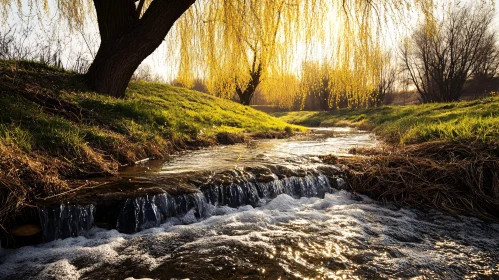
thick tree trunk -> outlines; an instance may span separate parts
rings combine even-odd
[[[193,4],[196,0],[153,0],[145,13],[140,17],[143,1],[139,1],[137,9],[134,0],[94,0],[94,5],[96,10],[101,38],[101,44],[94,60],[87,73],[87,77],[91,85],[96,92],[116,97],[124,97],[126,88],[134,72],[143,60],[149,56],[162,42],[177,19]]]
[[[253,98],[255,92],[259,82],[255,84],[250,81],[246,89],[242,90],[240,87],[236,87],[236,93],[238,94],[240,101],[241,104],[247,106],[251,105],[251,102]]]

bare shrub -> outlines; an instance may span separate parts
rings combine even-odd
[[[497,58],[496,33],[491,28],[494,14],[484,6],[474,9],[470,7],[461,7],[453,6],[442,21],[433,21],[429,20],[424,24],[418,27],[411,37],[403,46],[401,52],[405,70],[409,72],[412,81],[416,87],[422,102],[446,102],[458,100],[462,95],[465,82],[474,75],[490,75],[496,72],[497,66]]]

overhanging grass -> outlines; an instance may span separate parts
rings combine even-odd
[[[426,206],[435,208],[453,215],[466,215],[478,217],[488,220],[499,221],[499,174],[498,145],[475,143],[471,144],[442,141],[392,147],[386,149],[357,149],[357,154],[362,156],[339,158],[332,156],[323,157],[324,162],[348,167],[344,169],[348,179],[346,189],[350,191],[364,194],[379,201],[396,204],[400,206]]]
[[[115,175],[119,166],[150,157],[161,158],[179,149],[207,146],[222,141],[229,143],[243,140],[242,135],[281,136],[305,128],[292,125],[259,111],[230,101],[217,98],[198,92],[156,83],[132,82],[122,100],[97,94],[87,88],[83,77],[54,68],[31,62],[0,61],[0,235],[9,218],[13,218],[15,212],[27,205],[31,205],[37,200],[89,182],[72,180],[92,176]]]
[[[312,126],[353,126],[365,129],[372,129],[385,140],[392,143],[409,144],[441,140],[445,141],[474,143],[490,143],[499,141],[499,97],[490,97],[490,98],[468,102],[440,103],[405,106],[388,106],[370,109],[352,110],[340,110],[332,112],[297,112],[279,113],[273,114],[285,121],[296,124]]]

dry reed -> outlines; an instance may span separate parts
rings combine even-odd
[[[362,155],[349,158],[324,158],[324,162],[343,165],[346,171],[349,190],[355,192],[367,195],[377,200],[395,203],[402,206],[430,206],[454,215],[460,214],[473,216],[489,220],[499,221],[499,150],[497,146],[478,144],[470,145],[459,143],[437,142],[426,143],[401,147],[387,147],[375,149],[357,149],[355,154]]]

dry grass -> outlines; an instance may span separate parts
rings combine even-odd
[[[429,142],[421,144],[399,147],[386,147],[379,149],[364,149],[354,151],[364,156],[337,159],[333,157],[323,159],[326,163],[343,164],[347,172],[349,190],[367,195],[377,200],[388,202],[394,202],[401,206],[430,206],[451,214],[469,215],[490,220],[499,221],[499,147],[495,146],[479,144],[472,145],[444,142]]]
[[[0,142],[0,230],[5,232],[5,227],[15,215],[24,207],[31,207],[30,203],[39,195],[52,194],[56,193],[68,188],[67,182],[61,180],[56,165],[45,162],[39,158],[28,157],[18,148],[14,146],[7,146]]]

